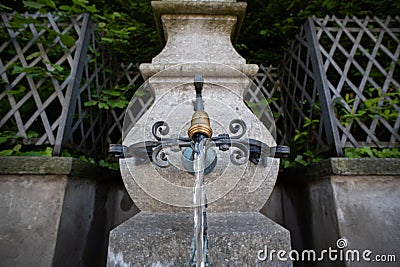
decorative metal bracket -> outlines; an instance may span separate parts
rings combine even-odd
[[[211,138],[210,146],[213,144],[222,151],[228,151],[231,147],[234,149],[230,157],[232,164],[239,165],[245,164],[248,160],[255,164],[265,164],[263,158],[267,157],[282,158],[288,157],[290,153],[290,147],[278,145],[279,146],[270,147],[264,143],[258,140],[246,138],[241,139],[247,130],[245,122],[240,119],[235,119],[230,122],[229,129],[233,135],[225,134],[220,134]],[[152,135],[158,141],[146,141],[134,144],[128,147],[120,144],[111,144],[109,148],[109,153],[113,154],[116,158],[127,158],[131,157],[148,158],[155,164],[160,167],[168,167],[169,163],[167,157],[166,149],[168,148],[172,151],[177,152],[183,148],[193,146],[193,141],[189,138],[180,136],[176,138],[162,138],[169,133],[169,127],[167,123],[163,121],[157,121],[152,127]]]

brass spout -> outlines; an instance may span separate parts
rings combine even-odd
[[[212,130],[210,126],[210,122],[208,114],[205,111],[201,110],[197,110],[193,115],[191,121],[191,125],[189,129],[188,130],[188,134],[189,138],[193,140],[193,137],[198,134],[202,134],[206,136],[207,138],[211,138],[212,136]]]

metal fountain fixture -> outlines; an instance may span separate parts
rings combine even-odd
[[[109,148],[109,153],[113,154],[115,158],[128,158],[132,156],[141,157],[148,156],[151,161],[159,167],[164,168],[169,166],[168,158],[164,150],[168,148],[179,151],[183,148],[191,147],[193,149],[196,138],[200,135],[209,139],[222,151],[227,151],[232,147],[237,148],[230,158],[232,163],[236,165],[240,165],[245,164],[248,160],[255,164],[267,164],[262,160],[267,157],[284,158],[288,156],[290,152],[290,147],[279,145],[271,147],[260,141],[250,138],[242,138],[245,134],[247,130],[246,123],[240,119],[235,119],[230,122],[229,129],[234,136],[224,133],[212,137],[213,132],[210,126],[210,121],[208,115],[204,110],[202,96],[203,82],[202,75],[196,75],[194,83],[196,94],[196,100],[194,104],[194,113],[191,120],[191,125],[188,131],[188,137],[180,136],[176,138],[162,138],[167,135],[170,129],[168,125],[165,121],[158,121],[152,125],[152,135],[158,141],[148,141],[136,143],[128,147],[120,144],[111,144]]]
[[[233,119],[229,125],[229,130],[233,135],[223,133],[213,136],[213,131],[210,125],[210,119],[204,108],[202,95],[203,85],[203,79],[202,75],[195,75],[194,80],[194,85],[196,93],[196,98],[194,102],[194,111],[188,131],[188,137],[184,136],[180,136],[173,138],[164,137],[169,133],[170,129],[168,125],[165,121],[158,121],[153,124],[152,129],[152,135],[155,140],[150,140],[133,144],[129,146],[125,146],[118,144],[110,144],[109,152],[118,158],[127,158],[132,157],[148,159],[157,166],[163,168],[170,166],[166,149],[175,152],[182,152],[182,160],[187,171],[194,174],[195,178],[195,184],[193,188],[194,228],[194,235],[192,245],[190,260],[191,266],[210,266],[208,250],[207,225],[207,216],[206,211],[207,203],[204,176],[212,171],[216,164],[217,160],[217,154],[210,148],[213,146],[217,147],[221,151],[227,151],[233,149],[230,155],[230,160],[233,165],[243,165],[249,161],[253,164],[265,166],[268,164],[267,158],[273,157],[278,158],[288,157],[290,151],[289,147],[277,145],[271,147],[261,141],[249,138],[243,138],[247,130],[246,123],[241,119]]]

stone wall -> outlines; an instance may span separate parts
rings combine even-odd
[[[109,231],[115,226],[135,214],[137,210],[127,194],[118,172],[111,172],[96,166],[73,158],[43,157],[1,157],[0,163],[0,266],[104,266],[106,261]]]
[[[397,262],[379,263],[379,266],[397,266],[400,256],[400,238],[399,234],[400,230],[400,159],[362,159],[332,158],[312,166],[281,173],[276,186],[269,201],[262,211],[268,216],[290,230],[292,241],[292,247],[297,250],[312,249],[319,251],[330,248],[338,249],[336,241],[344,237],[348,244],[344,251],[355,250],[362,252],[367,249],[372,251],[370,258],[374,259],[375,254],[396,255]],[[324,266],[376,266],[377,262],[353,261],[331,261],[325,257]],[[308,262],[306,263],[296,263],[295,266],[320,266],[320,262]]]

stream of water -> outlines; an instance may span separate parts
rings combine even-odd
[[[204,171],[205,149],[205,142],[208,140],[205,138],[200,138],[195,144],[193,165],[195,173],[195,182],[193,198],[194,206],[194,229],[195,251],[196,267],[202,267],[206,266],[206,256],[207,245],[206,232],[207,228],[205,219],[206,211],[206,201],[204,181]]]

